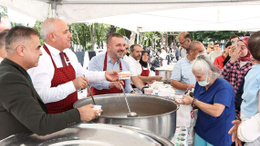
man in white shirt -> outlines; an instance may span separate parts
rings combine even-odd
[[[135,87],[136,86],[139,90],[143,90],[144,86],[145,88],[145,83],[149,83],[155,81],[160,81],[162,77],[158,76],[141,76],[142,70],[141,63],[140,65],[139,61],[141,57],[141,54],[143,50],[143,49],[140,45],[136,44],[135,44],[131,46],[130,49],[129,63],[131,75],[131,79]]]
[[[71,45],[71,38],[72,36],[66,23],[60,19],[54,18],[49,18],[42,23],[41,33],[42,37],[45,42],[42,48],[41,46],[42,55],[39,60],[39,65],[36,67],[29,70],[28,71],[32,79],[33,85],[45,104],[49,113],[54,113],[52,114],[63,112],[73,108],[73,103],[77,101],[80,97],[81,89],[85,89],[88,85],[88,82],[100,82],[106,79],[114,80],[117,78],[118,80],[118,71],[96,72],[87,72],[80,64],[75,54],[69,49],[68,49]],[[82,95],[86,97],[86,92]]]
[[[212,62],[213,63],[215,59],[216,57],[217,59],[217,57],[222,55],[221,47],[220,47],[219,43],[215,43],[214,46],[214,51],[212,51],[209,53],[209,57]]]

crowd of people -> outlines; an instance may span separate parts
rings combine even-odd
[[[126,44],[123,36],[118,33],[112,33],[107,36],[107,52],[97,55],[90,60],[88,70],[81,66],[74,52],[69,49],[72,36],[66,23],[59,18],[48,18],[43,22],[40,33],[45,43],[41,46],[38,32],[29,27],[17,26],[12,28],[7,26],[0,29],[0,86],[0,130],[0,139],[25,131],[31,131],[40,135],[49,134],[80,122],[92,120],[99,116],[99,111],[94,111],[91,104],[74,109],[73,104],[78,100],[87,96],[87,87],[91,85],[91,91],[94,95],[114,93],[122,93],[124,88],[125,93],[143,94],[147,84],[151,84],[155,81],[161,81],[162,77],[152,74],[152,70],[157,67],[163,65],[162,60],[166,60],[168,64],[176,62],[171,74],[171,86],[176,90],[176,94],[184,95],[181,104],[190,105],[198,109],[198,116],[195,127],[194,146],[212,145],[229,146],[235,141],[238,145],[242,145],[241,141],[245,141],[247,145],[260,145],[260,139],[259,90],[260,84],[259,70],[260,58],[260,32],[255,32],[249,37],[231,36],[223,51],[218,42],[206,49],[200,41],[192,41],[191,35],[187,32],[181,32],[178,36],[180,48],[173,44],[168,47],[163,47],[159,50],[137,44]],[[131,78],[119,81],[118,72],[130,72]],[[194,89],[193,96],[184,94],[186,90]]]

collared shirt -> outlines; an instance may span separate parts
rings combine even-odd
[[[255,64],[257,65],[252,66],[252,68],[247,74],[245,77],[244,92],[242,95],[242,99],[243,99],[241,106],[241,112],[248,117],[252,117],[253,116],[259,112],[258,109],[258,103],[259,99],[258,97],[260,86],[260,64]]]
[[[182,48],[180,51],[180,55],[183,59],[184,58],[187,56],[187,53],[186,49]]]
[[[106,53],[102,53],[98,55],[94,57],[93,57],[89,63],[89,67],[88,65],[89,70],[94,71],[103,71],[104,66],[104,62],[105,56]],[[122,71],[130,71],[129,65],[128,64],[125,60],[121,59],[120,59],[114,64],[108,54],[107,57],[107,71],[112,70],[120,70],[120,61],[122,66]],[[102,81],[104,82],[89,84],[95,88],[100,90],[105,89],[110,89],[109,86],[111,82],[107,81]],[[133,90],[130,83],[131,83],[130,79],[126,79],[125,82],[125,91],[126,93],[130,93]]]
[[[235,91],[236,94],[237,92],[237,91],[243,78],[244,78],[248,70],[250,70],[252,67],[252,63],[251,61],[247,62],[247,64],[241,67],[240,66],[240,61],[238,60],[234,62],[233,63],[230,59],[228,62],[223,68],[221,73],[224,79],[226,79],[233,87]]]
[[[212,63],[214,62],[217,57],[222,55],[222,52],[221,51],[218,53],[214,51],[213,51],[208,54],[210,55],[208,55]]]
[[[137,76],[141,74],[142,70],[141,63],[140,65],[139,60],[135,60],[130,54],[128,61],[130,61],[128,63],[130,67],[131,76]]]
[[[70,94],[76,91],[76,89],[72,81],[62,84],[56,87],[51,87],[51,82],[53,78],[54,74],[54,67],[50,57],[44,49],[45,48],[41,47],[42,55],[40,57],[38,66],[28,70],[28,72],[32,79],[33,85],[45,104],[47,103],[56,102],[62,100],[68,96]],[[90,83],[93,82],[100,82],[105,80],[105,72],[92,72],[88,71],[81,66],[74,52],[67,48],[62,52],[66,53],[67,57],[68,57],[70,62],[76,73],[76,78],[85,75],[88,79]],[[59,55],[60,51],[45,43],[45,44],[49,50],[55,63],[57,67],[58,68],[62,67],[62,63]],[[85,92],[78,91],[78,99],[80,99],[87,96],[86,90],[82,90]]]
[[[194,74],[192,73],[191,64],[187,57],[187,56],[184,58],[183,58],[177,62],[172,71],[171,79],[182,83],[189,84],[195,84],[196,82],[196,80]],[[181,95],[185,93],[185,90],[179,90],[177,89],[175,93],[177,94],[175,95],[181,94]]]
[[[4,60],[2,59],[4,58],[0,57],[0,63]]]

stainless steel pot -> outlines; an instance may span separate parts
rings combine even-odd
[[[44,136],[39,136],[35,134],[30,133],[30,132],[13,135],[5,139],[0,141],[0,146],[18,146],[16,145],[23,146],[62,146],[81,145],[102,146],[123,146],[121,145],[128,146],[143,146],[147,145],[152,146],[174,146],[170,141],[164,138],[135,128],[124,126],[113,125],[101,124],[81,124]]]
[[[170,81],[171,79],[172,70],[157,69],[156,68],[156,73],[155,71],[156,75],[158,75],[162,77],[162,81]]]
[[[174,136],[176,125],[176,112],[179,107],[179,105],[173,101],[156,96],[149,95],[135,94],[126,94],[131,110],[132,111],[137,113],[139,117],[127,117],[128,112],[126,103],[124,99],[124,94],[105,94],[101,95],[94,96],[96,104],[102,105],[103,112],[100,117],[91,122],[98,123],[104,123],[122,125],[127,125],[137,127],[152,132],[156,134],[170,139]],[[74,103],[74,107],[77,108],[88,104],[92,104],[92,100],[89,98],[83,99]]]

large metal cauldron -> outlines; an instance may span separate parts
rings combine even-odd
[[[91,146],[174,146],[170,141],[164,138],[151,133],[146,132],[139,129],[134,128],[125,126],[112,125],[102,124],[80,124],[45,136],[39,136],[35,134],[30,133],[30,132],[13,135],[5,139],[0,141],[0,146],[73,146],[80,146],[84,145]]]
[[[172,139],[174,135],[176,126],[176,111],[180,106],[173,101],[156,96],[137,94],[126,94],[131,111],[138,113],[138,117],[127,117],[128,112],[126,103],[123,94],[104,94],[102,95],[93,96],[97,105],[102,105],[103,112],[101,116],[91,122],[98,123],[104,123],[122,125],[127,125],[141,128],[141,129],[149,131],[161,136],[165,137],[169,139]],[[83,99],[75,102],[74,107],[77,108],[89,104],[93,104],[92,100],[89,98]]]

